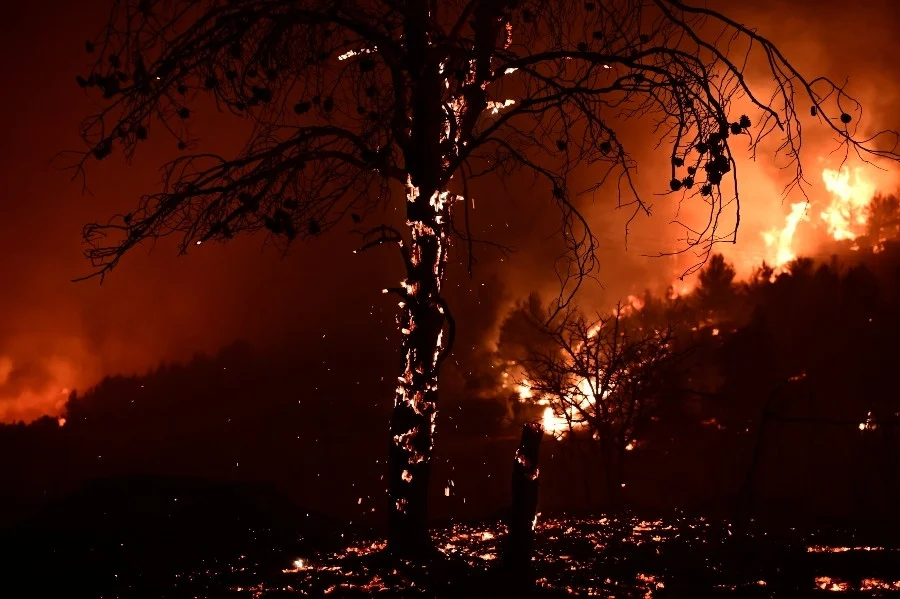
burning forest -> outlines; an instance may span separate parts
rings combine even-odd
[[[81,198],[64,206],[8,199],[1,208],[7,289],[0,332],[0,528],[4,594],[111,597],[465,596],[803,596],[835,591],[873,597],[900,591],[900,436],[900,312],[900,99],[891,3],[651,0],[572,1],[516,0],[95,0],[46,13],[21,4],[11,18],[4,75],[23,96],[5,98],[10,193]],[[38,28],[48,33],[41,47],[22,36]]]

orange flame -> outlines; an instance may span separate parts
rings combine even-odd
[[[776,227],[761,233],[765,244],[773,253],[766,257],[767,261],[776,268],[776,275],[780,268],[797,257],[793,239],[801,222],[810,222],[815,229],[823,222],[826,227],[828,236],[835,241],[854,240],[863,233],[867,224],[869,206],[875,194],[875,184],[864,177],[862,169],[858,167],[853,169],[844,167],[839,170],[824,168],[821,176],[828,194],[827,204],[819,213],[820,220],[813,222],[809,216],[809,202],[792,203],[790,211],[786,216],[783,227]]]
[[[808,202],[799,202],[791,205],[791,212],[786,216],[784,228],[780,229],[774,228],[762,233],[766,246],[775,250],[775,254],[771,259],[773,266],[780,267],[795,259],[795,255],[793,251],[793,239],[800,221],[810,221],[807,211]]]
[[[822,178],[826,188],[831,195],[831,204],[821,212],[820,217],[828,225],[828,234],[838,241],[845,240],[853,240],[862,233],[867,223],[868,215],[868,207],[875,193],[875,185],[861,177],[861,168],[855,168],[852,172],[846,167],[837,171],[829,169],[823,169]]]

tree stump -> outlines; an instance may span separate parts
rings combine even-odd
[[[508,530],[504,550],[504,562],[509,569],[524,570],[530,568],[533,549],[534,532],[539,486],[539,472],[538,465],[540,444],[544,433],[543,426],[539,423],[528,423],[523,426],[520,445],[515,455],[512,477],[512,502],[507,522]]]

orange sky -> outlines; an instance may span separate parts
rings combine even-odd
[[[184,359],[199,351],[212,351],[238,337],[275,347],[300,346],[300,354],[315,355],[315,341],[369,345],[383,341],[391,327],[393,303],[384,299],[379,290],[400,275],[391,255],[353,255],[353,238],[341,232],[297,248],[284,260],[273,251],[261,251],[261,239],[240,239],[228,246],[205,245],[181,259],[168,244],[129,256],[101,287],[95,282],[74,284],[69,281],[87,271],[80,249],[81,225],[133,205],[139,193],[154,188],[158,160],[172,150],[162,140],[141,153],[130,168],[114,157],[89,171],[89,194],[82,195],[80,184],[49,164],[57,151],[78,146],[78,121],[93,108],[73,79],[88,64],[81,47],[102,23],[108,2],[50,2],[17,4],[0,21],[0,80],[4,84],[0,99],[0,171],[4,182],[0,218],[0,421],[28,419],[57,410],[67,388],[88,386],[106,374],[145,370],[162,360]],[[851,74],[852,89],[865,103],[868,122],[900,129],[896,32],[890,25],[898,22],[896,3],[886,0],[855,3],[824,0],[746,2],[737,0],[709,2],[775,40],[802,71],[840,79]],[[474,281],[459,279],[448,284],[451,304],[457,306],[459,326],[483,330],[505,302],[554,281],[552,271],[534,268],[549,265],[538,212],[516,210],[500,200],[496,206],[480,200],[481,224],[495,222],[503,238],[521,251],[502,264],[495,253],[483,253]],[[624,253],[621,219],[602,202],[588,210],[599,232],[605,233],[603,282],[609,297],[668,280],[676,269],[671,262],[642,258],[640,253],[671,249],[676,233],[661,218],[639,226],[632,236],[630,253]],[[742,244],[732,250],[734,256],[755,256],[761,246],[759,231],[781,222],[790,207],[778,198],[777,171],[762,161],[748,168]],[[505,298],[466,294],[496,273],[506,290]],[[807,160],[816,161],[815,144],[829,148],[812,135]],[[810,161],[811,179],[818,184],[821,165]]]

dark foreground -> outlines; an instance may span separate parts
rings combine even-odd
[[[100,505],[96,489],[81,502],[69,501],[64,509],[46,513],[24,527],[0,533],[0,597],[270,598],[285,597],[534,597],[581,596],[661,598],[668,597],[808,597],[840,592],[846,597],[900,596],[900,541],[893,527],[806,529],[741,527],[697,517],[678,516],[649,520],[633,516],[540,518],[536,527],[536,554],[532,573],[505,573],[500,552],[503,528],[492,522],[479,525],[451,524],[434,529],[435,554],[419,566],[387,559],[378,538],[254,492],[225,495],[224,490],[211,489],[215,502],[187,493],[180,502],[169,492],[140,492],[143,503],[136,509],[117,509],[126,503],[115,498]]]
[[[529,574],[504,572],[500,551],[503,529],[496,525],[451,525],[434,532],[439,557],[420,567],[386,561],[379,541],[359,541],[336,553],[298,557],[280,572],[262,573],[251,564],[226,571],[193,573],[200,585],[230,580],[229,589],[255,597],[318,596],[322,594],[341,596],[503,597],[510,596],[558,597],[565,596],[639,597],[789,597],[820,596],[827,592],[843,592],[845,596],[873,597],[900,594],[900,546],[854,544],[857,534],[848,530],[805,535],[789,530],[778,538],[768,533],[734,532],[729,524],[709,522],[702,518],[672,518],[664,520],[643,520],[634,516],[589,518],[550,518],[536,526],[538,554]],[[838,538],[846,539],[850,544],[832,544]]]

